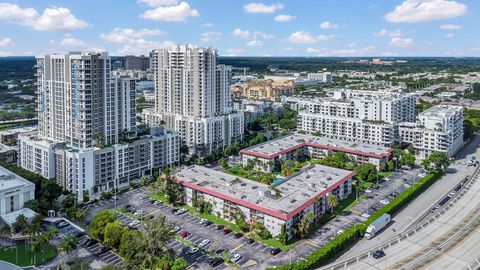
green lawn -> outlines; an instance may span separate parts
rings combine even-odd
[[[19,244],[16,249],[15,247],[12,248],[0,249],[0,260],[6,261],[17,265],[23,267],[33,265],[39,265],[44,263],[50,260],[56,256],[57,250],[55,246],[49,244],[44,246],[41,251],[34,254],[31,250],[31,245]],[[37,259],[35,264],[34,257]],[[18,256],[18,261],[16,260]]]

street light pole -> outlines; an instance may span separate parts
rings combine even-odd
[[[117,208],[117,194],[116,196],[117,188],[116,190],[117,184],[117,180],[115,177],[114,182],[114,208]]]

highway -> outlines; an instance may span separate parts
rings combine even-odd
[[[448,208],[439,212],[434,219],[423,227],[418,229],[411,233],[405,234],[391,240],[392,245],[386,244],[382,244],[382,248],[385,252],[386,256],[380,259],[375,259],[370,256],[364,256],[360,258],[355,262],[349,263],[346,269],[420,269],[424,268],[429,269],[452,269],[450,268],[431,268],[421,260],[423,255],[442,253],[437,247],[447,248],[442,244],[451,237],[463,227],[467,222],[472,220],[475,216],[478,217],[480,212],[480,198],[478,195],[480,191],[480,185],[479,174],[476,174],[475,178],[467,185],[466,189],[455,196],[450,203]],[[464,241],[457,247],[473,245],[475,244]],[[478,232],[473,231],[470,235],[476,236]],[[325,267],[325,269],[331,269],[331,267]],[[479,240],[474,238],[472,240]],[[335,269],[341,269],[336,267]]]

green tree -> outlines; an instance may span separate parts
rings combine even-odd
[[[144,235],[141,231],[137,230],[126,230],[123,234],[121,240],[119,251],[120,255],[126,260],[128,268],[132,268],[141,266],[145,262],[147,255],[147,249],[146,240]]]
[[[13,223],[13,230],[15,233],[26,232],[26,231],[28,228],[28,221],[26,217],[22,214],[21,214],[17,216],[15,223]]]
[[[219,163],[222,167],[225,171],[226,170],[230,167],[229,166],[224,157],[222,157],[219,161]]]
[[[445,152],[432,152],[428,158],[433,165],[438,169],[442,169],[444,170],[449,165],[449,161],[447,156]]]
[[[311,230],[314,218],[314,214],[311,212],[309,212],[306,214],[301,218],[299,223],[295,229],[296,233],[297,236],[302,239],[306,238],[310,232],[310,230]]]
[[[389,171],[393,171],[395,168],[395,164],[393,160],[389,160],[387,163],[387,170]]]
[[[278,239],[282,244],[286,245],[288,240],[287,241],[288,237],[286,230],[286,226],[284,223],[281,228],[281,233],[279,234]]]
[[[77,245],[77,239],[70,235],[65,235],[67,236],[64,236],[59,246],[59,250],[60,252],[65,254],[65,258],[67,262],[68,260],[69,254],[74,250],[76,249]]]
[[[328,194],[327,200],[327,204],[330,208],[332,214],[333,214],[334,208],[337,207],[339,202],[337,196],[334,194],[330,194],[329,196]]]
[[[118,266],[114,265],[106,265],[101,268],[99,269],[102,270],[122,270],[122,268]]]
[[[172,264],[171,269],[174,270],[183,270],[187,269],[188,264],[187,263],[184,259],[183,257],[178,257],[180,258],[175,259]]]
[[[410,153],[404,153],[400,158],[400,164],[402,165],[409,166],[413,167],[415,164],[415,160],[416,160],[414,155]]]
[[[90,233],[93,237],[103,241],[104,237],[105,227],[106,227],[108,223],[112,223],[116,220],[116,216],[115,215],[112,211],[108,210],[102,210],[95,215],[90,226]]]
[[[164,251],[167,246],[167,243],[175,237],[174,229],[175,225],[171,222],[167,222],[165,216],[161,215],[154,220],[145,220],[145,232],[146,245],[149,256],[147,258],[147,262],[151,265],[156,257],[162,252]]]
[[[361,182],[359,183],[367,182],[371,182],[375,180],[376,176],[376,169],[374,165],[369,163],[364,163],[366,164],[361,164],[356,167],[355,170],[356,178]]]
[[[104,231],[104,238],[103,242],[106,246],[113,247],[117,248],[120,245],[122,236],[124,232],[128,228],[123,227],[117,219],[117,221],[116,221],[106,224]]]

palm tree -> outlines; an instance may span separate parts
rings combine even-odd
[[[76,249],[77,245],[77,241],[73,236],[69,235],[68,235],[63,238],[61,243],[59,246],[59,251],[65,254],[66,254],[66,262],[68,258],[68,256],[72,251]]]
[[[330,207],[332,215],[333,213],[334,208],[338,205],[338,199],[336,195],[335,194],[331,194],[329,195],[328,195],[327,199],[327,203]]]

